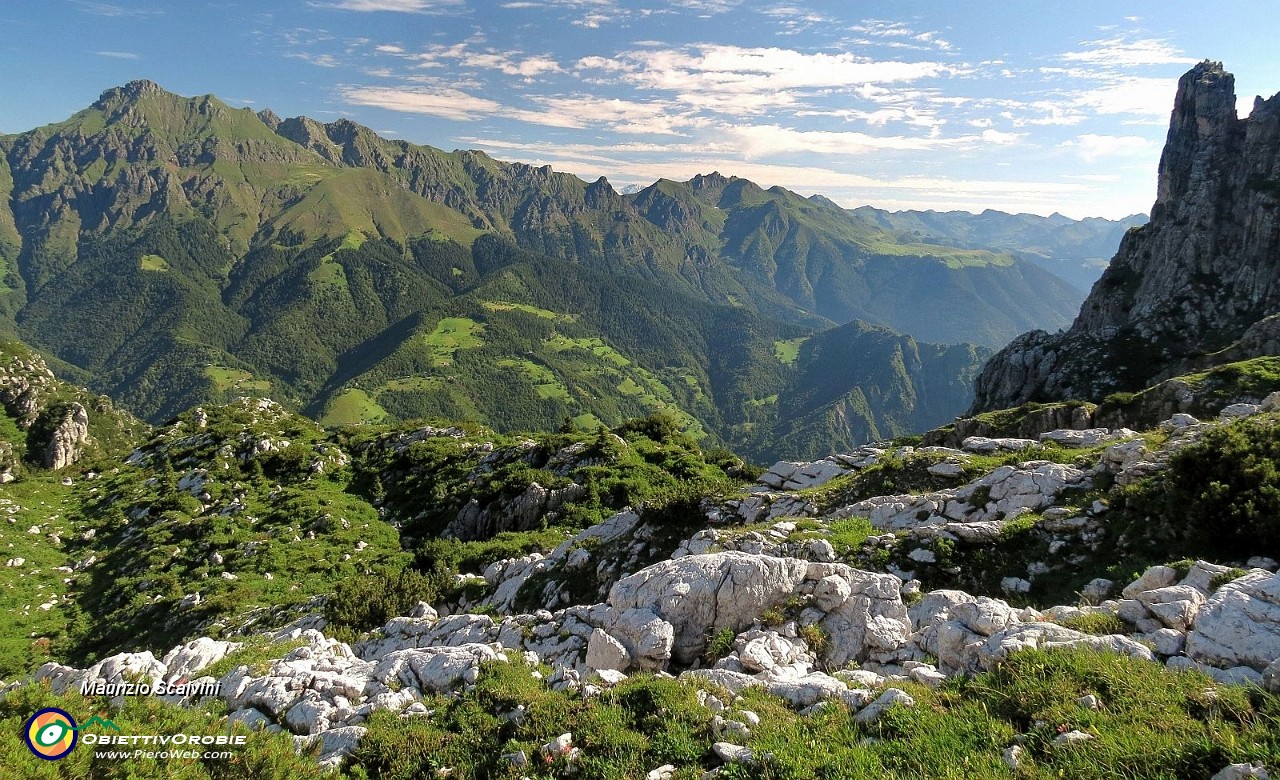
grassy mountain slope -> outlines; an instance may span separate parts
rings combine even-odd
[[[858,318],[893,328],[923,340],[973,342],[995,347],[1004,343],[1019,323],[1038,319],[1054,329],[1065,325],[1080,296],[1054,276],[1003,252],[942,246],[900,239],[896,235],[821,198],[804,198],[777,186],[766,191],[746,180],[712,174],[681,183],[662,180],[630,197],[650,221],[679,232],[729,264],[776,317],[797,308],[840,324]]]
[[[972,345],[943,346],[921,342],[884,328],[854,322],[810,337],[799,344],[786,386],[771,404],[776,408],[774,424],[754,431],[757,448],[788,458],[818,458],[827,453],[847,450],[861,442],[889,439],[933,426],[968,395],[972,379],[988,352]]]
[[[266,394],[335,423],[427,416],[474,417],[505,429],[554,426],[568,416],[582,426],[617,425],[626,417],[668,409],[694,431],[742,446],[775,424],[774,410],[758,401],[782,393],[793,374],[772,357],[774,342],[791,341],[855,318],[898,329],[922,340],[994,344],[1027,327],[1056,327],[1062,286],[1006,254],[908,242],[825,201],[714,174],[683,182],[661,181],[631,196],[551,170],[388,140],[346,120],[327,125],[231,108],[211,96],[182,98],[145,81],[106,91],[96,103],[65,121],[0,140],[0,263],[6,267],[0,326],[46,352],[60,369],[153,420],[164,420],[192,404]],[[899,424],[870,419],[859,431],[897,430]],[[862,364],[859,376],[876,376],[892,368]],[[1043,304],[1028,308],[1032,287]]]

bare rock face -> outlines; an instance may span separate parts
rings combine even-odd
[[[1233,347],[1236,361],[1262,353],[1254,351],[1273,340],[1257,332],[1244,339],[1251,326],[1280,309],[1280,94],[1268,100],[1257,99],[1248,119],[1236,118],[1234,79],[1219,63],[1205,61],[1181,77],[1159,170],[1158,192],[1148,225],[1130,231],[1068,331],[1053,335],[1040,331],[1023,334],[990,360],[977,381],[973,412],[1016,406],[1024,402],[1072,399],[1097,400],[1114,391],[1134,391],[1192,368],[1196,356]]]
[[[1207,601],[1196,620],[1194,630],[1188,635],[1186,653],[1193,660],[1221,667],[1248,666],[1261,672],[1280,657],[1280,575],[1258,569],[1221,587]]]
[[[673,660],[687,664],[696,658],[705,646],[708,627],[714,632],[728,627],[737,632],[746,627],[766,609],[780,603],[796,589],[805,578],[809,563],[803,560],[750,555],[739,551],[714,554],[689,556],[656,564],[621,580],[614,585],[609,595],[608,604],[618,610],[638,609],[650,611],[674,626]]]
[[[0,484],[7,484],[15,479],[13,472],[17,465],[17,460],[15,455],[13,446],[10,442],[0,441]]]
[[[14,418],[20,428],[27,429],[34,423],[41,410],[44,398],[53,388],[54,376],[43,359],[33,354],[18,355],[14,354],[0,359],[0,405],[5,413]]]
[[[51,432],[49,441],[44,450],[42,462],[45,467],[54,470],[62,469],[78,461],[90,439],[88,428],[88,416],[84,407],[78,403],[72,403],[60,409],[60,416],[54,424]]]

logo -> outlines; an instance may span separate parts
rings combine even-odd
[[[26,723],[23,734],[27,745],[37,757],[47,760],[58,760],[69,754],[77,742],[77,725],[71,715],[61,709],[47,708],[37,711]]]

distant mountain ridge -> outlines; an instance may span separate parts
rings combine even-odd
[[[346,119],[327,124],[231,108],[210,95],[183,99],[146,80],[107,90],[95,104],[60,123],[0,138],[0,328],[45,351],[61,374],[112,395],[140,414],[159,420],[197,402],[265,392],[332,422],[434,415],[473,415],[498,426],[545,427],[569,416],[584,425],[617,424],[621,416],[669,408],[694,428],[727,442],[768,441],[804,365],[777,357],[817,332],[858,320],[903,332],[915,343],[969,342],[995,347],[1026,327],[1064,325],[1075,293],[1055,277],[1009,253],[908,242],[833,203],[715,173],[680,182],[662,180],[625,197],[609,185],[468,151],[449,152],[386,139]],[[893,433],[955,414],[964,392],[886,394],[826,427],[818,438]],[[893,349],[823,373],[850,391],[875,376],[905,375],[916,392],[931,370],[898,371]],[[919,397],[949,397],[922,421],[916,411],[879,415]],[[975,363],[945,380],[966,386],[982,350],[968,352]],[[860,326],[845,332],[859,340],[871,332]],[[593,291],[566,289],[570,278]]]
[[[1147,222],[1147,215],[1137,213],[1116,221],[1096,217],[1074,220],[1057,213],[1046,217],[1023,213],[1011,214],[988,209],[977,215],[963,211],[940,212],[911,210],[892,212],[865,206],[851,210],[854,214],[868,218],[904,239],[969,248],[989,248],[1008,251],[1051,272],[1080,289],[1083,295],[1101,275],[1126,232]]]
[[[1257,99],[1248,119],[1237,118],[1233,76],[1220,63],[1203,61],[1180,79],[1159,169],[1157,198],[1148,225],[1128,231],[1109,267],[1093,288],[1069,331],[1053,335],[1040,330],[1023,334],[988,362],[978,382],[973,412],[1003,408],[1027,402],[1072,399],[1098,401],[1113,393],[1134,393],[1165,379],[1218,365],[1275,353],[1275,314],[1280,313],[1280,97]]]

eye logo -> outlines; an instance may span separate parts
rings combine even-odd
[[[37,757],[47,760],[58,760],[69,754],[77,743],[77,728],[75,720],[65,711],[55,708],[47,708],[38,711],[26,722],[23,735],[27,745]]]

